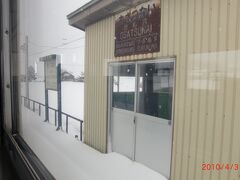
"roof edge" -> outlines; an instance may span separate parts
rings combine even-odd
[[[149,1],[150,0],[92,0],[68,15],[67,16],[70,25],[81,30],[85,31],[86,27],[94,23],[112,15],[123,11],[129,9],[134,6],[136,6],[142,3]]]
[[[69,19],[78,14],[89,8],[94,5],[101,1],[102,0],[92,0],[90,1],[79,8],[71,13],[67,15],[68,20]]]

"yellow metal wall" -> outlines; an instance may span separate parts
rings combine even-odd
[[[107,138],[107,75],[107,66],[106,62],[114,56],[114,19],[115,18],[111,17],[100,22],[90,26],[86,30],[86,39],[85,68],[85,84],[84,115],[84,142],[94,147],[102,152],[106,152]]]
[[[159,53],[121,57],[115,60],[133,60],[166,57],[176,55],[176,86],[174,110],[174,134],[172,168],[172,179],[177,180],[235,180],[240,179],[240,171],[228,170],[224,170],[202,171],[202,163],[236,163],[240,164],[240,61],[240,0],[161,0],[161,5],[162,11],[161,18],[161,49]],[[89,26],[86,30],[85,93],[85,109],[84,113],[85,127],[85,142],[90,145],[103,152],[106,152],[107,127],[107,86],[106,65],[108,61],[114,61],[114,17],[111,17]]]

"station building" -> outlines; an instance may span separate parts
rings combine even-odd
[[[240,33],[239,23],[240,15],[240,0],[235,0],[105,0],[93,0],[68,15],[70,25],[86,32],[85,51],[85,62],[84,139],[85,143],[104,153],[117,152],[133,160],[143,164],[174,180],[207,179],[217,180],[236,179],[240,177],[239,170],[213,170],[209,171],[204,167],[208,164],[215,166],[219,164],[234,166],[240,161],[240,145],[239,140],[240,130],[240,63],[239,59]]]

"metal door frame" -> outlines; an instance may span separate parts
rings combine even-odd
[[[173,83],[172,102],[171,119],[170,121],[172,141],[171,143],[170,172],[170,176],[168,177],[171,177],[171,170],[172,158],[173,146],[174,126],[174,116],[175,102],[175,98],[176,68],[176,57],[165,57],[163,58],[144,60],[135,61],[109,62],[108,65],[108,79],[107,77],[108,85],[108,89],[107,93],[108,101],[107,115],[108,125],[107,130],[108,128],[107,137],[107,151],[108,153],[112,152],[112,147],[109,147],[112,143],[110,138],[108,138],[112,136],[111,129],[111,124],[112,110],[111,112],[112,104],[112,84],[111,67],[113,66],[129,64],[135,64],[135,79],[136,77],[135,86],[134,107],[134,112],[135,116],[134,119],[136,118],[136,114],[146,116],[150,116],[145,114],[135,112],[137,111],[138,95],[139,97],[138,86],[138,65],[141,64],[160,63],[169,62],[173,62]],[[134,145],[134,151],[133,160],[135,160],[136,148],[136,122],[134,128],[135,129],[134,134],[134,142],[133,147]],[[161,118],[151,116],[157,119],[161,121]]]
[[[136,62],[132,61],[127,62],[125,61],[121,62],[110,62],[109,61],[107,69],[108,68],[107,80],[108,88],[107,95],[108,99],[107,116],[107,153],[113,152],[112,150],[112,146],[110,148],[110,145],[112,145],[112,137],[112,130],[111,128],[112,124],[111,120],[112,114],[112,92],[113,88],[112,83],[113,83],[113,79],[111,75],[111,68],[114,66],[120,65],[124,65],[135,64],[135,77],[136,79],[136,74],[137,72],[136,67]],[[134,114],[136,113],[136,94],[135,92],[134,99],[134,111],[131,112]],[[135,91],[136,89],[137,78],[135,81]],[[134,131],[134,137],[136,133]],[[133,149],[133,150],[135,154],[135,149]],[[124,110],[122,111],[126,111],[128,110]],[[135,146],[134,143],[133,145]],[[134,138],[135,140],[135,137]],[[134,158],[134,155],[133,156]]]

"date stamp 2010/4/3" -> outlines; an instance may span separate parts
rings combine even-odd
[[[210,171],[217,170],[217,171],[224,170],[231,170],[238,171],[240,166],[240,163],[203,163],[202,166],[202,170],[206,171]]]

